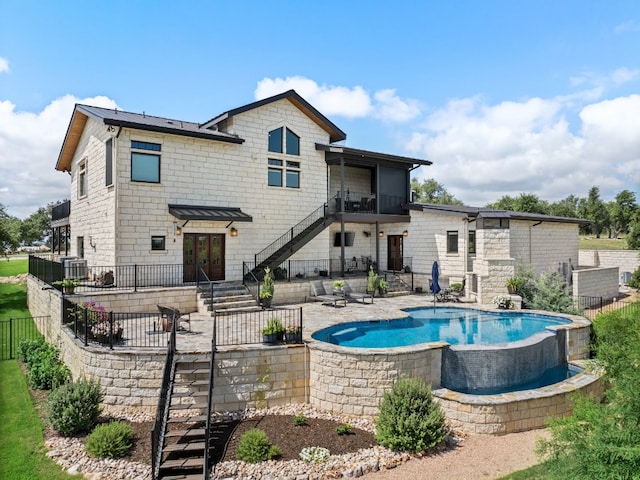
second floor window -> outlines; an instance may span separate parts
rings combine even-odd
[[[81,198],[87,196],[88,192],[88,186],[87,163],[87,159],[81,161],[79,165],[78,178],[78,197]]]
[[[293,188],[300,188],[300,162],[285,161],[277,159],[270,159],[268,161],[268,184],[269,186]]]
[[[468,252],[471,256],[476,254],[476,233],[473,229],[468,232]]]
[[[281,127],[268,132],[268,151],[274,153],[285,153],[288,155],[293,155],[300,156],[300,137],[288,128]]]
[[[458,252],[458,232],[456,231],[447,231],[447,253],[450,254],[457,254]]]
[[[132,141],[131,146],[132,150],[131,155],[131,180],[139,182],[160,183],[160,154],[153,153],[139,152],[134,150],[143,150],[157,152],[161,152],[161,145],[147,142]]]

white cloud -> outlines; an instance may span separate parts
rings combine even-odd
[[[640,78],[640,69],[630,69],[626,67],[622,67],[606,74],[602,74],[591,72],[584,72],[579,75],[570,78],[570,84],[573,86],[591,85],[599,90],[603,90],[607,88],[616,87],[632,82]]]
[[[70,181],[68,175],[54,170],[57,159],[75,103],[81,103],[115,109],[116,103],[107,97],[99,96],[91,98],[79,99],[70,94],[53,101],[38,113],[16,111],[14,104],[7,100],[0,102],[0,203],[6,206],[9,214],[23,218],[50,202],[68,198]]]
[[[619,34],[623,33],[634,32],[640,32],[640,22],[633,20],[629,20],[631,21],[624,22],[614,27],[614,32]]]
[[[572,132],[565,117],[576,99],[566,102],[567,97],[550,99],[535,98],[518,102],[505,102],[489,106],[478,97],[454,100],[431,114],[407,141],[406,146],[411,152],[418,152],[434,162],[433,166],[421,169],[420,178],[433,177],[458,198],[471,205],[482,206],[505,195],[516,196],[524,192],[533,193],[546,200],[558,200],[570,194],[585,196],[590,186],[598,184],[603,195],[612,195],[625,188],[636,190],[640,180],[640,118],[636,114],[640,109],[640,95],[631,95],[584,105],[579,112],[580,130]]]
[[[266,78],[258,82],[254,95],[257,100],[269,97],[293,89],[326,116],[340,116],[348,118],[359,118],[372,116],[385,121],[396,122],[403,122],[417,117],[421,112],[417,101],[410,99],[404,100],[397,96],[394,89],[386,89],[375,92],[372,99],[370,94],[361,86],[352,87],[320,85],[311,79],[299,76],[271,79]]]
[[[0,57],[0,73],[7,72],[9,71],[9,64],[8,60],[2,57]]]

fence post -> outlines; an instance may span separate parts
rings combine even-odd
[[[10,318],[9,321],[9,359],[15,358],[13,356],[13,318]]]
[[[137,292],[137,264],[134,264],[134,292]]]
[[[113,327],[113,311],[110,311],[109,314],[109,322],[110,332],[109,336],[110,344],[110,349],[113,350],[113,334],[114,336]]]
[[[84,322],[84,345],[87,346],[88,344],[88,333],[89,329],[88,322],[88,316],[87,314],[88,308],[84,307],[82,307]]]

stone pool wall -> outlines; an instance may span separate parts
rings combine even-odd
[[[446,344],[437,343],[387,349],[352,349],[319,342],[314,342],[308,345],[310,357],[309,362],[310,379],[309,402],[314,406],[324,410],[352,415],[374,416],[378,414],[379,403],[385,393],[391,389],[396,380],[402,377],[419,377],[436,388],[440,385],[442,349]]]
[[[444,388],[434,390],[434,396],[443,409],[448,423],[454,430],[478,434],[504,434],[530,430],[545,427],[549,418],[570,415],[572,410],[572,399],[574,394],[579,391],[585,395],[601,398],[604,390],[599,376],[588,373],[580,373],[560,383],[537,389],[493,395],[471,395],[458,393]]]

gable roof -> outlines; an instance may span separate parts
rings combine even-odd
[[[456,215],[467,217],[474,220],[479,217],[486,218],[507,218],[517,220],[540,222],[570,223],[584,225],[592,223],[589,220],[577,218],[555,216],[533,213],[493,209],[478,207],[421,203],[414,203],[407,205],[408,209],[414,210],[431,211]]]
[[[243,144],[244,140],[235,135],[204,128],[197,123],[140,114],[113,109],[109,109],[79,104],[76,105],[63,142],[56,166],[56,170],[71,171],[71,162],[88,118],[92,118],[108,126],[132,128],[148,131],[173,134],[238,144]]]
[[[210,128],[215,126],[225,120],[241,113],[284,99],[288,100],[325,131],[329,134],[331,143],[341,141],[346,139],[346,134],[308,102],[303,98],[294,90],[289,90],[280,94],[257,101],[225,112],[200,125],[201,128]]]

